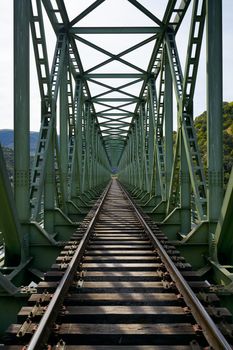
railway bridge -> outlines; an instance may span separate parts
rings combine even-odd
[[[0,146],[0,221],[1,243],[0,292],[0,322],[1,348],[14,350],[19,349],[145,350],[232,349],[233,339],[232,313],[233,309],[233,171],[229,176],[228,185],[223,183],[222,48],[222,0],[163,0],[156,13],[154,1],[126,0],[103,0],[87,1],[84,6],[81,0],[14,0],[14,175],[13,184],[9,179],[3,152]],[[206,124],[207,142],[205,154],[201,154],[194,122],[195,88],[199,70],[200,56],[203,49],[206,55]],[[35,155],[30,154],[31,91],[30,82],[30,56],[33,56],[40,103],[40,128]],[[106,4],[113,6],[115,22],[107,19]],[[177,37],[184,38],[182,54],[177,43]],[[55,39],[55,46],[51,42],[48,27]]]

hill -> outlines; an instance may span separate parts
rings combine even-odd
[[[3,152],[6,163],[7,170],[9,175],[10,179],[13,179],[14,173],[14,151],[10,148],[2,147]]]
[[[233,102],[224,102],[223,105],[223,150],[224,180],[225,185],[228,180],[233,164]],[[196,129],[198,141],[205,169],[207,168],[207,115],[206,111],[199,116],[195,119],[194,124]]]
[[[6,164],[7,169],[9,176],[10,179],[13,180],[14,172],[14,152],[12,148],[4,147],[2,147],[3,152]],[[33,165],[33,161],[34,157],[32,155],[30,158],[30,167],[31,169]]]
[[[1,130],[0,131],[0,142],[2,146],[9,149],[13,149],[14,147],[14,131],[9,129],[3,129]],[[35,154],[37,142],[39,134],[38,132],[32,132],[34,131],[30,132],[30,151],[31,155],[33,155]]]

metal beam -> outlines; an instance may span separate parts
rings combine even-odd
[[[223,203],[221,211],[215,233],[216,247],[215,245],[216,253],[215,251],[217,261],[224,265],[233,265],[233,234],[232,236],[233,228],[232,212],[233,204],[233,167],[231,173]]]
[[[29,125],[30,115],[29,100],[30,96],[29,87],[29,69],[30,65],[29,58],[29,35],[30,3],[26,0],[14,0],[14,157],[15,161],[14,168],[15,172],[14,181],[14,192],[16,205],[20,221],[25,223],[29,222],[30,216],[29,185],[30,154],[29,135],[30,126]]]
[[[5,248],[5,263],[10,265],[15,266],[20,263],[21,253],[21,229],[14,200],[11,186],[7,172],[6,166],[2,149],[1,144],[0,145],[0,196],[1,200],[0,221],[0,230],[2,234],[4,240]]]
[[[159,17],[154,16],[149,10],[142,5],[136,0],[127,0],[133,5],[145,15],[160,26],[163,26],[162,20],[161,22],[158,18]]]
[[[72,34],[152,34],[161,33],[161,28],[159,27],[73,27],[69,29],[69,33]]]
[[[143,74],[137,73],[99,73],[91,73],[87,74],[85,73],[81,76],[85,79],[107,79],[111,78],[116,79],[133,79],[144,78],[148,76],[149,75],[151,75],[147,73]]]
[[[137,79],[134,81],[132,81],[117,87],[113,87],[109,85],[90,79],[87,80],[97,85],[99,85],[108,89],[110,89],[107,91],[94,96],[92,97],[96,98],[109,94],[112,92],[119,92],[122,94],[126,95],[130,97],[136,98],[138,97],[122,90],[123,89],[130,86],[142,81],[142,79]]]
[[[85,17],[101,4],[106,0],[97,0],[92,4],[80,14],[73,19],[70,23],[70,26],[72,26],[81,20]]]
[[[92,98],[91,101],[94,102],[127,102],[136,103],[138,100],[138,98]],[[114,105],[113,107],[115,107]]]
[[[110,56],[111,58],[106,60],[95,66],[86,71],[86,73],[89,73],[94,70],[112,62],[112,61],[117,60],[124,64],[129,66],[134,69],[140,71],[143,73],[145,72],[142,69],[138,68],[126,61],[121,59],[121,57],[128,54],[135,50],[136,50],[144,45],[145,45],[156,39],[156,35],[154,35],[132,46],[116,55],[112,54],[105,50],[93,44],[86,40],[74,35],[75,38],[90,46],[99,51],[100,51],[106,55]]]
[[[207,143],[208,161],[208,188],[207,192],[208,206],[208,213],[207,213],[209,221],[214,222],[218,220],[221,208],[223,196],[223,129],[222,106],[222,0],[206,0],[207,26],[207,41],[207,94],[207,135],[208,139]]]
[[[166,200],[168,199],[169,193],[170,182],[171,178],[173,158],[173,103],[172,105],[173,98],[172,79],[170,67],[166,53],[165,54],[165,83],[164,106],[164,119],[165,133],[164,137],[165,165],[166,163],[165,170],[166,168],[165,175],[165,182]]]
[[[135,114],[131,112],[121,113],[109,113],[101,112],[97,112],[96,115],[104,118],[106,116],[120,116],[129,117],[133,117],[134,115]],[[117,119],[113,119],[111,120],[115,120]]]
[[[121,53],[116,55],[102,48],[83,38],[76,35],[75,34],[75,39],[96,50],[108,56],[110,56],[110,59],[107,60],[102,62],[99,64],[92,67],[85,72],[88,73],[97,69],[115,60],[116,60],[127,66],[140,72],[145,73],[145,71],[144,70],[140,68],[121,58],[124,54],[124,52]],[[133,48],[132,46],[132,50],[135,50],[134,46]],[[141,44],[142,45],[144,45],[143,41]]]
[[[68,99],[67,87],[68,83],[68,56],[66,51],[64,60],[64,64],[62,68],[60,83],[60,151],[61,171],[62,181],[64,188],[64,194],[65,200],[68,200],[68,194],[67,190],[68,186],[67,180],[68,180],[67,172],[68,168],[68,154],[67,150],[68,142],[68,122],[69,118]]]

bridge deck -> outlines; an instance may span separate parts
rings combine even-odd
[[[205,338],[192,313],[179,291],[179,286],[175,284],[167,270],[163,258],[148,234],[144,224],[139,219],[126,194],[114,179],[101,205],[95,222],[87,224],[93,216],[93,210],[89,215],[83,225],[91,228],[84,247],[80,254],[77,266],[66,293],[60,293],[60,307],[57,303],[52,312],[56,315],[55,326],[49,328],[48,343],[55,347],[60,345],[59,349],[76,349],[88,350],[119,349],[123,350],[176,349],[185,350],[207,346],[211,337],[208,333]],[[82,246],[83,238],[78,246],[77,238],[80,237],[80,232],[76,232],[58,257],[56,262],[46,274],[43,282],[39,283],[36,294],[31,296],[27,306],[23,307],[18,314],[18,323],[11,325],[7,331],[6,344],[16,345],[9,349],[21,349],[17,344],[30,344],[28,349],[40,349],[33,342],[32,336],[37,328],[35,335],[39,330],[38,322],[42,323],[53,299],[58,290],[62,290],[61,281],[69,266],[73,264],[73,257],[78,247]],[[218,307],[215,295],[209,291],[209,284],[205,281],[201,281],[197,275],[168,241],[165,235],[153,224],[152,229],[157,238],[169,254],[174,266],[179,267],[181,274],[185,277],[187,285],[191,286],[197,295],[202,290],[202,297],[209,294],[215,302],[215,307],[209,308],[209,312],[217,323],[219,315],[224,315],[226,321],[230,319],[230,313],[225,309]],[[43,334],[40,345],[46,339]],[[222,341],[227,343],[222,335]],[[208,309],[207,302],[204,307]],[[206,312],[205,318],[209,317]]]

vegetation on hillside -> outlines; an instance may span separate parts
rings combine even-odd
[[[9,176],[10,179],[13,180],[14,172],[14,152],[12,148],[4,147],[2,147],[3,152],[6,164],[7,169]],[[31,156],[30,159],[30,166],[32,169],[33,161],[34,156]]]
[[[226,184],[229,178],[230,173],[233,165],[233,102],[224,102],[223,105],[223,157],[224,183]],[[207,115],[206,111],[199,116],[195,119],[194,124],[196,129],[198,141],[200,148],[200,150],[204,164],[205,169],[207,169]]]
[[[14,147],[14,131],[9,129],[4,129],[0,130],[0,140],[2,147],[7,147],[5,148],[13,149]],[[33,155],[35,154],[36,148],[37,143],[39,134],[38,132],[31,131],[30,134],[30,154]]]
[[[7,170],[9,175],[10,179],[13,179],[14,173],[14,151],[10,148],[6,147],[2,147],[3,152],[6,163]]]

